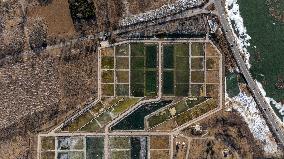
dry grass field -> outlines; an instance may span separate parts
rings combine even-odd
[[[143,12],[145,12],[151,10],[156,9],[164,5],[175,2],[177,0],[127,0],[128,2],[129,12],[132,14],[137,14]]]
[[[42,5],[33,3],[27,6],[27,15],[28,19],[32,19],[41,18],[45,21],[48,27],[47,32],[49,37],[58,37],[65,38],[69,36],[73,36],[76,35],[75,29],[72,20],[70,13],[69,8],[68,0],[53,0],[51,4],[46,5]]]
[[[192,140],[190,144],[190,158],[194,159],[197,158],[224,158],[223,151],[227,149],[229,150],[232,158],[256,158],[263,157],[263,152],[259,142],[254,139],[254,138],[249,129],[247,125],[239,115],[234,112],[221,111],[203,120],[198,123],[203,129],[208,131],[208,135],[204,137],[211,137],[207,139],[202,139]],[[183,130],[183,134],[192,137],[196,137],[192,132],[191,128]]]
[[[1,110],[0,125],[2,127],[10,124],[16,122],[7,128],[2,130],[0,136],[1,142],[0,147],[8,144],[8,146],[25,144],[32,135],[40,131],[48,130],[53,126],[64,120],[66,116],[79,109],[78,105],[82,105],[91,99],[96,98],[97,88],[97,65],[93,62],[98,60],[94,49],[90,49],[96,47],[96,43],[92,41],[81,43],[69,48],[44,51],[39,55],[29,52],[19,57],[19,61],[17,62],[11,60],[5,59],[5,61],[0,69],[0,87],[1,91],[0,98],[0,106]],[[5,153],[4,158],[8,158],[10,152],[16,156],[18,152],[24,151],[18,155],[26,155],[28,148],[19,146],[19,150],[11,149],[1,149],[0,154]],[[23,142],[12,138],[23,138]],[[22,137],[23,133],[27,136]]]

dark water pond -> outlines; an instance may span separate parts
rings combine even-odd
[[[153,112],[171,103],[173,101],[166,100],[168,101],[162,101],[150,103],[146,103],[141,106],[138,109],[128,116],[112,127],[111,130],[143,130],[144,128],[144,117]]]

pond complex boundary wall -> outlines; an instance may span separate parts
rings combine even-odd
[[[223,83],[224,79],[223,68],[223,57],[221,53],[217,48],[210,40],[202,39],[175,39],[177,40],[169,39],[151,39],[149,40],[130,40],[117,43],[109,45],[108,43],[103,42],[103,46],[99,47],[98,52],[99,56],[98,57],[98,99],[88,105],[76,114],[68,119],[63,123],[56,128],[52,130],[48,133],[43,133],[38,135],[37,155],[38,159],[41,159],[42,152],[44,152],[42,148],[42,139],[45,137],[54,137],[54,143],[50,143],[55,147],[51,151],[57,157],[58,152],[70,153],[78,151],[71,148],[71,150],[58,150],[58,137],[83,137],[83,147],[81,150],[86,159],[86,137],[102,137],[104,140],[103,154],[106,158],[110,157],[110,148],[109,138],[112,136],[144,136],[159,135],[157,136],[165,135],[170,137],[170,142],[173,143],[173,136],[178,133],[185,128],[221,110],[224,103],[224,90]],[[218,92],[212,92],[218,95],[214,97],[217,101],[217,107],[179,126],[171,131],[154,131],[145,129],[140,131],[135,130],[133,131],[116,131],[110,132],[110,128],[114,125],[139,108],[143,103],[156,102],[161,100],[165,98],[175,98],[174,94],[171,96],[164,95],[162,89],[163,70],[162,57],[162,44],[177,44],[179,43],[189,43],[189,53],[191,54],[191,47],[190,47],[192,43],[210,43],[213,47],[213,48],[217,53],[216,57],[219,57],[218,62],[218,82],[212,84],[218,84]],[[73,121],[77,118],[83,114],[87,112],[104,98],[114,98],[118,96],[116,96],[115,87],[113,96],[102,96],[102,76],[101,72],[102,61],[101,50],[105,48],[126,44],[130,44],[132,43],[157,44],[157,57],[156,67],[157,76],[156,81],[157,93],[153,96],[144,96],[139,102],[132,106],[128,108],[125,112],[121,113],[118,117],[114,119],[104,127],[105,132],[60,132],[61,128],[68,123]],[[131,65],[130,61],[131,55],[131,50],[130,45],[126,45],[129,46],[128,55],[124,56],[129,58],[128,68],[122,70],[128,71],[129,77],[128,76],[129,81],[122,84],[128,84],[129,86],[128,90],[129,94],[122,97],[131,98],[137,98],[131,95],[130,85],[131,81],[130,73]],[[204,84],[206,85],[206,53],[204,53],[204,60],[205,58],[204,67]],[[173,155],[172,149],[174,149],[173,144],[170,145],[169,151],[171,158]],[[191,64],[191,56],[190,54],[188,58],[189,65],[189,69],[192,69]],[[187,97],[183,97],[183,99],[190,98],[192,97],[190,91]],[[205,88],[205,94],[199,96],[205,97],[209,94],[206,94],[206,86]],[[113,64],[115,67],[115,49],[114,51],[114,60]],[[115,78],[115,68],[110,68],[114,70],[114,74],[113,78]],[[190,79],[192,77],[189,77],[189,83],[192,82]],[[160,108],[158,111],[166,108]],[[209,55],[209,58],[214,56]],[[191,73],[191,70],[188,72]]]

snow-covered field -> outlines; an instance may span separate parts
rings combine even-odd
[[[256,103],[253,98],[254,97],[250,97],[245,94],[241,92],[235,97],[233,98],[226,98],[229,99],[232,103],[233,109],[234,109],[239,112],[242,117],[243,117],[254,137],[260,141],[263,145],[265,153],[269,155],[270,154],[275,154],[279,153],[279,151],[276,143],[265,121],[260,114],[260,112],[257,107]]]
[[[119,25],[121,26],[125,26],[130,25],[141,22],[146,21],[152,20],[157,18],[161,18],[187,9],[198,6],[205,2],[205,0],[179,0],[172,4],[164,5],[158,9],[147,11],[147,12],[135,15],[131,15],[126,17],[121,20],[120,19]]]
[[[245,61],[247,65],[248,68],[250,68],[249,58],[250,56],[249,52],[247,51],[247,47],[251,46],[250,45],[249,41],[251,38],[247,33],[247,31],[244,25],[243,19],[241,16],[239,9],[239,5],[237,4],[237,0],[226,0],[226,7],[225,5],[228,14],[228,18],[230,22],[232,21],[231,25],[234,29],[236,32],[235,36],[241,51],[242,49],[245,56]],[[261,84],[262,83],[257,82],[257,84],[259,88],[262,92],[262,95],[265,96],[268,103],[273,103],[279,111],[282,116],[283,114],[283,118],[282,120],[284,123],[284,105],[281,105],[281,103],[277,103],[273,98],[267,97],[266,97],[266,93]]]

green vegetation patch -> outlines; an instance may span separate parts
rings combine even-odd
[[[188,57],[189,55],[189,44],[183,43],[177,43],[179,44],[175,44],[174,47],[174,51],[176,56],[183,56]]]
[[[138,98],[125,98],[125,99],[119,102],[118,103],[115,107],[114,106],[112,111],[111,111],[114,115],[118,115],[124,112],[135,105],[140,99]]]
[[[140,70],[131,70],[131,83],[144,83],[144,69]]]
[[[175,96],[184,97],[188,96],[189,94],[189,84],[176,84],[175,95]]]
[[[103,111],[105,107],[104,106],[101,101],[99,102],[89,110],[94,114],[98,114],[98,113]]]
[[[196,106],[189,110],[181,114],[176,117],[176,121],[179,126],[184,124],[190,121],[191,120],[196,118],[214,109],[215,108],[217,108],[217,103],[215,99],[210,99],[208,100],[197,106]]]
[[[116,57],[116,69],[129,69],[129,57]]]
[[[107,109],[116,104],[116,103],[122,99],[124,98],[120,97],[115,97],[117,98],[109,97],[111,98],[107,97],[103,97],[101,100],[103,104],[104,102],[105,109]]]
[[[163,74],[163,94],[169,95],[173,95],[174,93],[174,72],[172,71],[164,71]]]
[[[150,128],[160,124],[181,113],[188,110],[189,108],[184,100],[183,100],[171,105],[165,109],[158,112],[157,112],[151,116],[147,119],[148,123],[148,125]]]
[[[96,118],[97,121],[103,126],[104,126],[109,123],[112,119],[109,113],[109,111],[108,113],[107,111],[103,113]]]
[[[131,67],[132,71],[134,69],[144,69],[144,57],[131,57]]]
[[[55,150],[55,137],[49,136],[51,137],[41,137],[41,149],[44,150]]]
[[[85,125],[94,118],[92,114],[89,112],[87,112],[77,118],[73,121],[67,125],[63,128],[63,131],[72,131],[70,132],[76,131]]]
[[[197,57],[199,58],[192,58],[191,61],[191,69],[204,69],[204,58],[200,57],[202,58]]]
[[[157,94],[157,72],[155,71],[147,71],[146,74],[146,95],[153,96]]]
[[[188,108],[191,108],[198,104],[199,104],[207,100],[208,98],[203,97],[199,97],[197,98],[193,98],[186,100],[186,101]]]
[[[117,83],[129,83],[129,71],[116,71],[116,77]]]
[[[196,43],[192,43],[191,46],[191,52],[192,56],[204,56],[205,51],[204,50],[204,43],[198,43],[200,42]]]
[[[204,76],[204,71],[191,71],[191,82],[198,83],[204,83],[205,79],[204,80],[205,74]]]
[[[105,104],[108,108],[116,104],[116,103],[122,99],[124,98],[120,97],[117,97],[115,98],[102,98],[102,102],[105,103]]]
[[[103,70],[102,73],[102,82],[105,83],[114,83],[114,71],[112,70]]]
[[[145,47],[144,43],[132,43],[131,46],[131,56],[144,56],[144,48],[145,50],[144,45]]]
[[[175,68],[177,70],[188,70],[189,68],[189,58],[187,57],[176,57],[176,61]]]
[[[111,57],[105,56],[101,58],[101,68],[104,69],[113,69],[114,67],[114,57]]]
[[[182,71],[175,71],[176,81],[176,83],[185,83],[183,84],[188,83],[189,83],[189,70],[184,70]]]
[[[159,112],[154,114],[154,115],[149,117],[147,121],[148,121],[148,126],[151,128],[165,121],[171,117],[171,114],[169,110],[167,109],[164,110]]]
[[[103,96],[114,96],[114,85],[112,84],[102,84],[102,92]]]
[[[172,45],[164,45],[163,48],[163,65],[165,69],[169,69],[174,68],[174,46]]]
[[[131,154],[130,150],[126,151],[112,151],[111,154],[111,159],[131,159]]]
[[[86,125],[80,129],[80,131],[91,132],[97,132],[100,128],[100,127],[95,119],[94,119]]]
[[[131,148],[130,139],[129,137],[110,137],[110,145],[111,149],[129,149]]]
[[[119,96],[129,96],[129,85],[127,84],[117,84],[116,87],[116,95]]]
[[[124,44],[116,46],[116,56],[129,56],[129,44]]]
[[[103,159],[104,157],[104,138],[102,137],[86,137],[86,159]]]
[[[149,68],[156,68],[157,66],[157,45],[146,45],[146,67]]]
[[[177,103],[174,105],[175,111],[176,109],[176,114],[179,114],[189,109],[191,107],[188,107],[187,103],[185,101],[181,101]]]

